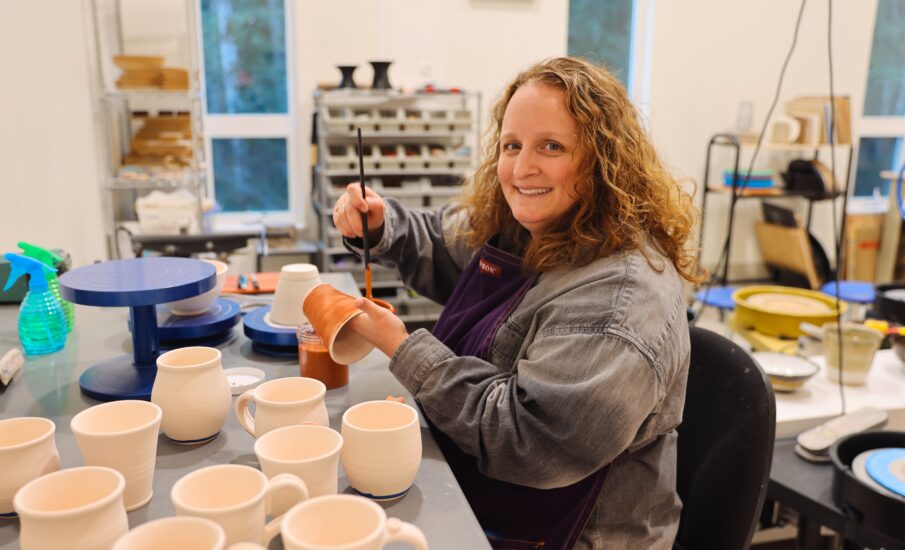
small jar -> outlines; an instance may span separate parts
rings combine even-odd
[[[339,364],[332,359],[320,336],[316,334],[310,323],[305,323],[297,328],[300,376],[316,379],[324,383],[328,390],[348,385],[348,365]]]

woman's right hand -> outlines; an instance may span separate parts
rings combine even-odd
[[[383,198],[370,188],[366,188],[366,199],[362,197],[361,186],[359,182],[348,184],[345,192],[337,199],[333,211],[333,220],[336,227],[344,237],[355,238],[363,238],[361,213],[367,213],[367,219],[369,234],[373,234],[377,230],[381,228],[384,222],[385,208],[385,203]]]

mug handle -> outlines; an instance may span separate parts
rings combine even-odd
[[[240,425],[253,437],[255,437],[255,423],[254,418],[249,411],[248,407],[249,401],[253,401],[253,388],[240,395],[235,404],[235,411],[236,417]]]
[[[428,550],[428,544],[424,534],[419,528],[412,524],[402,521],[397,518],[387,518],[386,526],[381,544],[381,548],[392,542],[402,542],[407,543],[417,550]]]
[[[271,515],[273,501],[276,494],[283,491],[290,492],[290,498],[296,497],[294,504],[297,504],[309,498],[309,492],[305,482],[295,475],[283,473],[275,476],[269,480],[267,492],[265,498],[265,514]],[[282,521],[285,513],[270,521],[264,528],[264,543],[267,547],[280,531]]]

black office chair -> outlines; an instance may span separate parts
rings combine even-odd
[[[745,549],[749,547],[764,500],[769,478],[775,434],[775,402],[772,388],[756,361],[744,350],[726,338],[697,327],[691,329],[691,357],[683,421],[678,430],[678,476],[677,489],[683,503],[678,535],[674,547],[686,550],[717,548],[723,550]]]

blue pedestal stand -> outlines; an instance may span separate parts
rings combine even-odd
[[[267,306],[255,310],[245,315],[243,321],[245,334],[253,343],[252,348],[262,354],[285,358],[298,357],[298,341],[295,327],[276,327],[268,323],[265,318],[270,312],[271,308]]]
[[[173,349],[189,346],[204,346],[213,347],[229,340],[232,336],[232,329],[239,321],[241,317],[240,305],[236,302],[219,296],[212,304],[210,309],[203,314],[191,316],[183,316],[173,315],[166,305],[158,305],[156,309],[158,332],[161,349]],[[132,330],[133,325],[130,317],[128,329]]]
[[[62,298],[77,304],[104,307],[131,307],[133,355],[119,356],[91,367],[80,376],[80,388],[86,396],[102,401],[129,399],[149,400],[156,373],[156,359],[159,354],[159,344],[156,305],[196,296],[213,288],[216,284],[216,269],[211,265],[192,258],[153,257],[113,261],[85,266],[69,271],[60,277]]]

